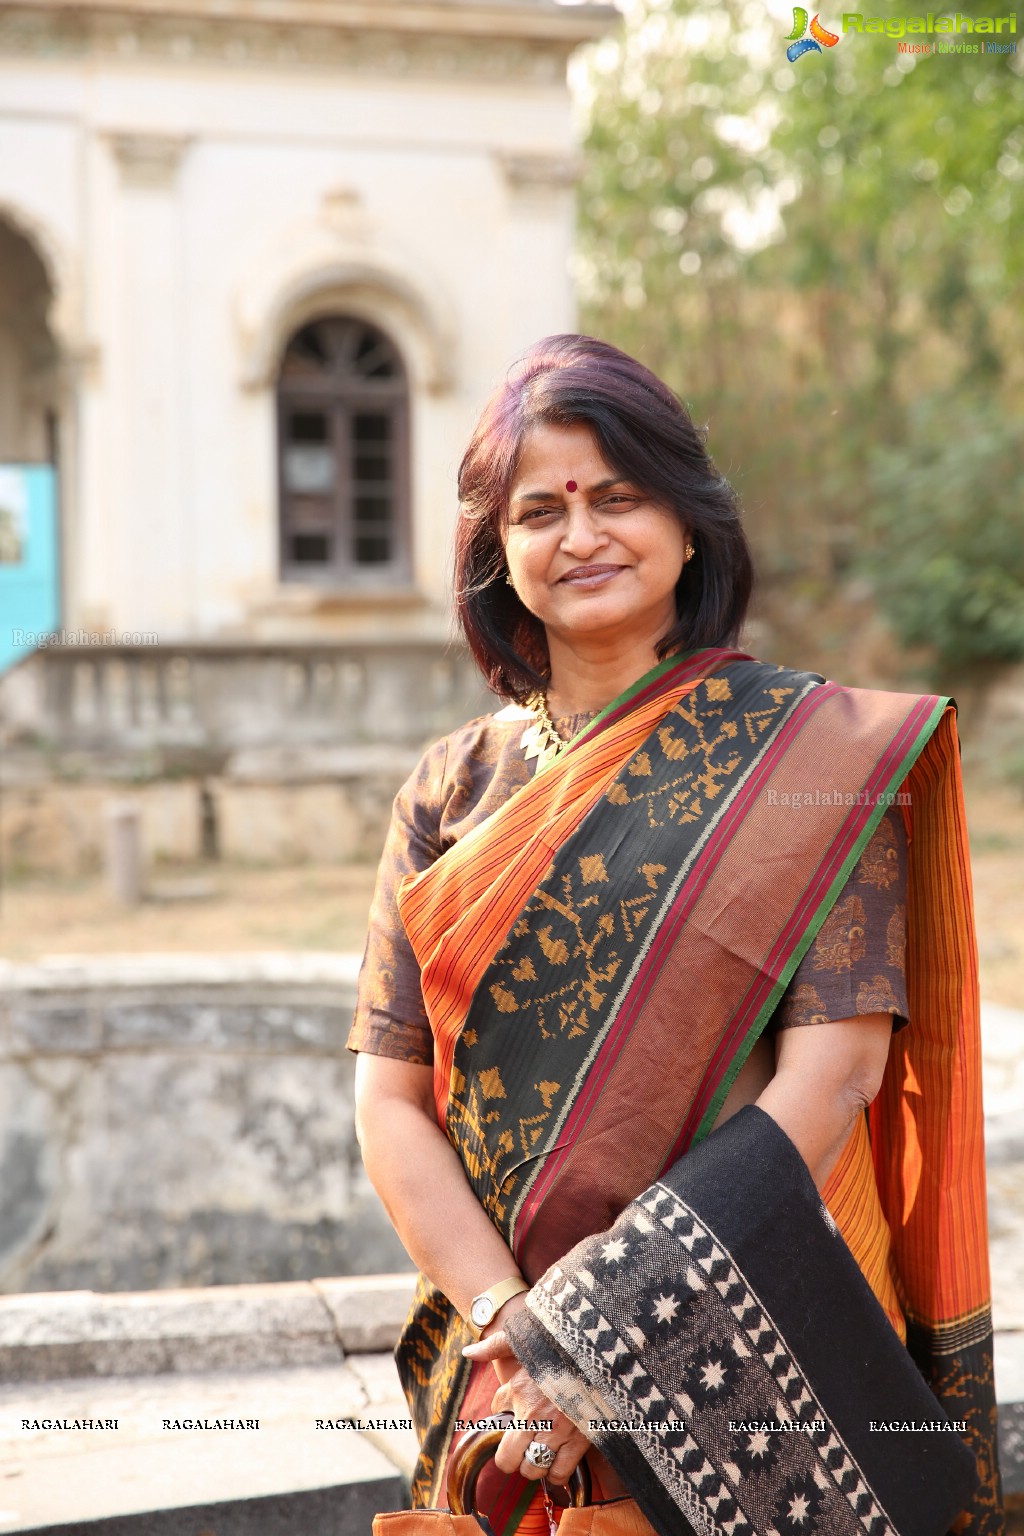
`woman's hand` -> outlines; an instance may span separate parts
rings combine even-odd
[[[493,1412],[512,1411],[517,1419],[552,1421],[552,1430],[506,1430],[495,1456],[495,1463],[502,1472],[511,1473],[517,1471],[526,1479],[535,1480],[545,1477],[550,1484],[564,1485],[590,1447],[590,1443],[569,1419],[551,1404],[535,1381],[515,1358],[506,1334],[503,1329],[462,1350],[465,1356],[474,1361],[491,1361],[502,1381],[492,1401]],[[528,1445],[536,1440],[548,1445],[557,1453],[549,1470],[538,1468],[523,1460]]]

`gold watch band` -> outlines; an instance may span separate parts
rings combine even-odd
[[[522,1276],[517,1274],[502,1281],[487,1289],[472,1299],[467,1323],[476,1340],[482,1337],[484,1329],[488,1326],[502,1306],[513,1297],[531,1289],[530,1284]]]

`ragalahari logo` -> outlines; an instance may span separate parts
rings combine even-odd
[[[815,15],[808,28],[808,12],[805,8],[797,6],[793,11],[794,22],[793,29],[786,39],[791,44],[787,49],[787,57],[791,63],[806,53],[833,47],[840,41],[839,35],[831,33],[820,24],[819,16]]]

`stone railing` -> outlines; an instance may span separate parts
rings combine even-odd
[[[374,860],[380,855],[394,795],[427,743],[494,705],[467,653],[434,641],[397,640],[302,644],[53,647],[37,652],[0,678],[0,774],[4,811],[0,826],[0,866],[15,876],[93,873],[104,859],[107,802],[129,787],[137,803],[143,859],[182,862],[213,858],[270,864]]]
[[[0,1292],[89,1288],[114,1291],[250,1281],[286,1281],[321,1274],[365,1273],[406,1267],[409,1262],[363,1172],[353,1124],[354,1056],[344,1047],[354,1008],[358,955],[298,954],[108,956],[30,966],[0,965]]]
[[[215,642],[174,645],[53,645],[33,653],[0,680],[0,715],[9,743],[40,746],[56,752],[135,753],[140,751],[215,767],[239,749],[270,746],[353,746],[384,743],[419,744],[490,706],[474,664],[465,651],[436,641],[400,639],[324,642]]]

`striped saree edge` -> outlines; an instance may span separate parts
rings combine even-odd
[[[776,979],[738,1043],[725,1032],[717,1060],[728,1056],[728,1063],[693,1132],[692,1145],[704,1139],[709,1133],[747,1057],[769,1021],[798,966],[838,898],[889,804],[886,797],[894,792],[911,771],[948,706],[949,699],[935,696],[913,697],[910,711],[861,791],[867,798],[866,805],[853,807],[841,831],[808,884],[808,896],[795,913],[766,962],[775,962],[781,949],[785,954]],[[903,740],[911,729],[915,733],[907,744]],[[808,918],[806,909],[812,900],[815,904]]]
[[[916,838],[935,841],[932,860],[920,877],[940,873],[934,893],[944,965],[936,968],[932,933],[926,946],[908,944],[908,987],[912,1002],[919,1000],[928,1031],[922,1040],[909,1034],[898,1067],[913,1080],[917,1108],[914,1142],[902,1146],[903,1199],[894,1209],[891,1176],[886,1164],[902,1143],[889,1144],[901,1123],[897,1118],[898,1084],[890,1079],[872,1110],[879,1182],[884,1191],[907,1290],[908,1317],[932,1327],[952,1326],[985,1310],[990,1303],[978,988],[968,848],[954,715],[951,709],[943,737],[918,765],[910,785],[918,784],[929,821],[926,829],[912,808]],[[937,1195],[925,1180],[939,1157],[947,1180]],[[944,1036],[935,1035],[935,1020],[956,1013]],[[960,981],[941,990],[940,977],[945,970]],[[958,875],[955,890],[946,877],[951,869]]]
[[[658,719],[698,685],[702,678],[690,675],[647,693],[642,704],[621,715],[579,750],[574,751],[566,774],[557,772],[565,757],[557,758],[545,774],[539,774],[475,831],[489,830],[485,840],[470,834],[422,873],[404,878],[397,895],[400,914],[422,969],[425,999],[435,1045],[435,1099],[439,1122],[443,1127],[455,1046],[472,997],[489,962],[544,875],[557,847],[580,824],[623,765],[650,733]],[[444,971],[435,974],[431,964],[443,941],[452,954]],[[461,943],[451,942],[461,921],[467,930]],[[448,987],[456,967],[461,979],[456,991]],[[670,668],[659,671],[659,682]]]

